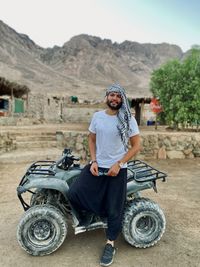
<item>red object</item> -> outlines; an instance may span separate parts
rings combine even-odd
[[[159,99],[153,98],[150,103],[150,107],[153,112],[156,113],[160,113],[162,110],[162,108],[158,100]]]

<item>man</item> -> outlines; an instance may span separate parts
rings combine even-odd
[[[106,100],[107,106],[106,110],[96,112],[93,116],[89,129],[89,148],[91,159],[90,164],[84,168],[80,176],[71,187],[69,191],[69,199],[75,210],[79,211],[91,212],[107,218],[106,243],[100,262],[100,266],[108,266],[113,262],[113,258],[116,250],[114,246],[114,242],[121,230],[126,193],[127,179],[127,161],[131,159],[140,149],[140,143],[139,132],[136,120],[132,117],[125,91],[120,85],[115,84],[106,89]],[[131,149],[128,149],[129,140],[131,145]]]

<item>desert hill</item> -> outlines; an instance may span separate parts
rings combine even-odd
[[[18,33],[0,20],[0,76],[5,78],[28,86],[32,93],[42,92],[56,94],[76,95],[86,99],[98,98],[102,98],[105,87],[114,82],[118,82],[126,88],[128,94],[136,96],[150,96],[149,85],[151,71],[171,59],[181,59],[184,55],[180,47],[166,43],[158,44],[149,44],[151,43],[142,44],[130,41],[125,41],[121,43],[114,43],[110,40],[84,34],[79,35],[72,38],[61,47],[55,45],[53,48],[43,48],[39,46],[32,40],[27,35]]]

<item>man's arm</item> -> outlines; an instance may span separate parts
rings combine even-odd
[[[96,161],[96,134],[90,132],[89,135],[88,139],[88,143],[91,159],[92,161]],[[91,173],[95,176],[98,176],[98,166],[97,162],[93,162],[95,163],[92,163],[90,169]]]
[[[140,137],[139,135],[135,135],[135,136],[130,137],[130,141],[131,147],[128,151],[120,161],[124,163],[128,162],[129,160],[139,152],[141,148],[140,143]]]

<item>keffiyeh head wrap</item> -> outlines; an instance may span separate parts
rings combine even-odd
[[[131,113],[130,108],[127,97],[126,96],[124,88],[123,88],[118,84],[114,84],[107,88],[106,92],[106,96],[107,95],[112,92],[120,93],[121,95],[122,101],[122,105],[117,114],[118,120],[117,128],[123,144],[125,148],[126,151],[128,147],[129,133],[130,127]]]

